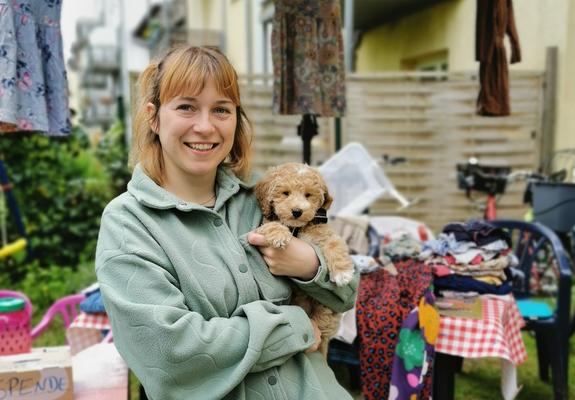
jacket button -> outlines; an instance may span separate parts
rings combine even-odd
[[[239,270],[242,274],[243,273],[247,272],[248,268],[245,264],[240,264],[239,266]]]
[[[268,379],[268,383],[271,385],[275,385],[277,382],[277,378],[274,376],[269,376]]]
[[[223,221],[219,218],[217,219],[215,219],[213,223],[216,227],[220,227],[223,223]]]
[[[309,338],[308,334],[303,334],[303,338],[304,342],[307,342]]]

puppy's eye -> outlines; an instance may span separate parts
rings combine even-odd
[[[306,193],[305,196],[307,198],[308,198],[312,195],[310,193]]]
[[[286,196],[289,196],[290,194],[290,192],[288,191],[283,191],[282,194]]]

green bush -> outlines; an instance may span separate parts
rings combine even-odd
[[[69,267],[50,266],[42,268],[38,262],[34,261],[27,265],[27,273],[25,277],[19,285],[19,290],[27,295],[37,310],[45,310],[57,299],[75,292],[74,277],[75,272]]]
[[[32,251],[32,255],[38,268],[70,267],[74,271],[79,263],[92,258],[97,237],[102,210],[114,194],[107,171],[92,152],[87,135],[80,129],[76,128],[71,136],[63,138],[48,137],[37,134],[26,134],[22,133],[4,136],[0,142],[0,155],[4,161],[7,171],[26,229]],[[8,275],[11,282],[17,282],[25,278],[30,260],[13,257],[0,263],[0,274]],[[14,240],[19,236],[10,217],[8,221],[9,240]]]
[[[118,121],[110,127],[110,128],[99,142],[96,148],[95,154],[98,159],[105,168],[110,178],[110,182],[115,196],[120,194],[126,190],[126,186],[131,176],[131,174],[127,167],[128,161],[128,153],[125,138],[125,131],[122,122]]]

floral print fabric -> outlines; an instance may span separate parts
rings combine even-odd
[[[433,363],[435,352],[435,343],[439,333],[440,317],[434,306],[434,300],[433,290],[429,288],[420,300],[419,305],[408,314],[401,327],[392,366],[392,370],[389,400],[400,400],[407,399],[412,400],[429,398],[430,390],[429,386],[430,368]]]
[[[62,136],[70,134],[71,130],[68,96],[67,78],[65,69],[60,26],[61,0],[0,0],[0,132],[21,131],[39,131],[52,136]]]
[[[434,300],[431,286],[432,278],[431,268],[415,258],[395,259],[393,263],[398,274],[393,274],[383,268],[361,275],[356,306],[356,318],[358,330],[362,391],[365,400],[410,399],[426,399],[431,397],[432,389],[432,364],[435,353],[434,346],[439,330],[439,315],[433,306]]]
[[[343,41],[341,31],[341,9],[339,0],[275,0],[275,10],[272,34],[272,57],[274,73],[273,108],[275,114],[314,114],[318,116],[343,116],[345,111],[345,75],[343,59]]]

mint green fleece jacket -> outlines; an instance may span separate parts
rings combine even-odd
[[[136,167],[127,191],[110,202],[103,212],[96,254],[96,272],[118,350],[143,385],[151,400],[187,399],[328,400],[352,399],[337,382],[332,371],[318,352],[308,354],[303,352],[314,342],[314,332],[309,319],[301,308],[289,305],[291,292],[290,281],[335,311],[341,312],[353,307],[359,278],[357,273],[350,285],[339,288],[329,281],[322,254],[316,249],[321,264],[314,280],[304,281],[272,276],[257,249],[247,243],[246,234],[260,224],[262,217],[251,186],[241,181],[230,171],[220,168],[217,175],[217,200],[213,209],[181,201],[154,183],[140,168]]]

